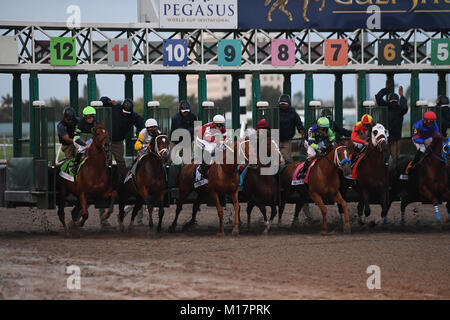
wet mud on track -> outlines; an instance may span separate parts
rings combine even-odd
[[[176,235],[166,232],[173,219],[175,207],[166,209],[161,237],[153,231],[149,234],[147,227],[135,227],[131,233],[121,233],[117,227],[117,209],[110,219],[114,228],[100,229],[97,211],[90,207],[90,216],[84,229],[74,238],[65,238],[55,210],[40,211],[28,208],[0,209],[0,298],[5,299],[450,299],[450,225],[445,225],[439,233],[433,228],[434,212],[432,205],[411,204],[406,211],[406,229],[401,230],[399,203],[394,203],[388,215],[391,227],[384,231],[379,224],[380,212],[379,206],[372,206],[372,216],[367,220],[376,226],[361,229],[356,218],[356,204],[350,203],[349,207],[352,235],[343,234],[336,206],[328,206],[328,224],[330,235],[320,236],[321,213],[316,206],[311,206],[311,211],[316,222],[308,225],[302,212],[299,226],[291,228],[293,205],[287,205],[282,224],[278,226],[276,217],[268,236],[261,235],[264,228],[259,210],[254,209],[252,216],[252,230],[247,232],[245,204],[241,204],[241,232],[239,237],[232,237],[232,208],[229,204],[224,216],[226,237],[218,238],[218,218],[215,208],[203,206],[198,214],[198,225],[186,233],[180,229],[190,216],[192,206],[186,205],[181,213]],[[79,266],[81,270],[81,290],[68,290],[66,268],[71,265]],[[381,268],[381,290],[369,290],[365,284],[369,276],[366,271],[371,264]],[[441,217],[447,217],[445,207],[440,205]],[[66,208],[66,222],[71,215]],[[148,222],[148,215],[144,213],[144,222]],[[125,220],[127,226],[130,218],[128,214]]]

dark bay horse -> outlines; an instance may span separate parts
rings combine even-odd
[[[273,175],[262,174],[262,168],[270,166],[270,164],[264,165],[261,162],[259,156],[257,156],[257,165],[249,165],[243,183],[243,190],[248,200],[247,209],[247,227],[250,232],[251,211],[255,206],[259,208],[263,216],[266,227],[263,234],[267,234],[270,228],[271,224],[277,213],[276,207],[278,203],[279,193],[278,175],[272,174]],[[266,140],[267,142],[267,156],[271,157],[272,150],[279,153],[277,147],[271,139],[268,136]],[[267,219],[266,206],[271,207],[271,215],[269,220]],[[280,156],[278,156],[277,163],[279,168]],[[258,150],[258,155],[260,155],[259,148],[254,148]],[[260,140],[258,135],[258,147],[260,142]],[[253,134],[258,134],[255,132],[249,131]]]
[[[66,196],[70,193],[74,194],[78,198],[78,202],[73,212],[76,211],[77,207],[81,207],[81,211],[82,221],[72,221],[71,225],[83,227],[88,217],[88,200],[93,200],[101,198],[111,200],[108,212],[102,218],[104,221],[112,212],[115,199],[118,193],[112,189],[110,171],[107,166],[107,152],[109,152],[110,144],[109,134],[105,128],[104,124],[94,124],[94,132],[93,141],[89,147],[87,153],[87,158],[81,168],[74,182],[69,181],[64,179],[58,175],[59,194],[58,199],[58,216],[66,232],[67,232],[64,209]],[[73,220],[76,219],[72,213]]]
[[[303,206],[310,198],[320,209],[323,217],[322,226],[322,235],[327,234],[327,224],[326,219],[327,209],[324,203],[324,198],[336,202],[343,208],[344,222],[344,232],[350,232],[350,228],[347,205],[340,192],[340,181],[338,173],[339,168],[343,170],[345,175],[350,174],[350,165],[348,157],[349,153],[347,147],[340,145],[332,148],[326,155],[319,157],[314,165],[311,169],[309,175],[309,184],[292,186],[292,180],[294,172],[299,162],[292,163],[285,167],[281,175],[281,181],[283,188],[283,193],[280,206],[280,215],[282,214],[287,198],[291,192],[298,191],[300,195],[296,204],[295,210],[295,214],[298,214]]]
[[[223,219],[223,209],[220,203],[219,195],[227,194],[231,196],[235,212],[234,225],[232,235],[238,235],[239,231],[239,213],[238,190],[240,179],[237,169],[238,159],[238,154],[244,155],[248,159],[249,147],[247,141],[241,142],[239,139],[233,143],[228,139],[224,141],[224,145],[233,155],[233,161],[227,163],[227,151],[222,153],[223,156],[221,164],[215,162],[210,166],[208,174],[208,185],[202,186],[196,190],[199,195],[194,202],[193,208],[192,219],[182,228],[185,229],[195,223],[196,215],[201,204],[205,197],[209,194],[213,200],[217,209],[219,218],[219,236],[224,236]],[[175,232],[177,224],[178,217],[182,209],[184,203],[189,195],[194,189],[194,171],[197,165],[192,163],[184,166],[181,171],[178,178],[179,192],[179,197],[177,203],[175,218],[168,232]],[[243,149],[241,145],[245,145]]]
[[[161,232],[162,221],[164,214],[164,198],[167,192],[168,182],[165,166],[168,162],[170,153],[169,149],[170,141],[166,135],[159,135],[150,142],[149,151],[140,161],[137,165],[135,172],[135,177],[130,178],[126,183],[122,184],[119,199],[120,197],[118,222],[121,230],[124,230],[123,222],[125,215],[124,207],[127,200],[130,196],[136,196],[136,201],[133,209],[129,227],[129,232],[131,230],[137,213],[142,207],[144,203],[147,205],[149,216],[149,229],[153,226],[152,214],[154,205],[159,208],[159,218],[157,231]]]
[[[357,178],[356,181],[357,190],[359,191],[359,200],[357,208],[360,224],[364,224],[362,217],[363,210],[366,217],[370,216],[370,198],[378,200],[382,207],[381,217],[383,218],[383,225],[387,226],[387,220],[386,216],[389,208],[389,183],[388,164],[389,150],[387,142],[388,135],[383,125],[377,123],[372,129],[369,144],[356,169]]]
[[[408,204],[426,199],[432,202],[435,209],[436,221],[436,228],[440,229],[441,225],[441,221],[438,207],[439,201],[447,201],[447,209],[450,198],[448,168],[448,160],[450,156],[450,143],[448,138],[440,137],[434,137],[429,147],[429,152],[420,160],[415,169],[409,176],[407,181],[400,180],[400,175],[404,173],[410,159],[399,162],[393,173],[394,181],[394,187],[397,194],[401,194],[401,221],[403,226],[406,223],[404,217],[406,208]]]

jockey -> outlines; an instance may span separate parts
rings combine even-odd
[[[202,126],[201,130],[198,134],[196,138],[197,143],[202,150],[205,150],[213,156],[215,153],[215,149],[218,144],[223,144],[223,140],[226,138],[225,119],[222,115],[218,114],[213,117],[213,122],[208,123]],[[206,174],[211,164],[212,163],[206,163],[203,158],[202,163],[200,167],[200,171],[204,178]],[[216,139],[217,137],[221,137],[220,139]]]
[[[412,139],[414,144],[417,149],[415,156],[411,164],[409,171],[414,168],[420,159],[422,155],[426,154],[426,153],[429,148],[427,148],[431,143],[432,139],[436,136],[440,136],[439,128],[436,122],[437,118],[436,114],[432,111],[427,111],[424,115],[424,119],[417,121],[413,126],[413,132]]]
[[[368,140],[370,139],[370,133],[373,126],[374,125],[372,116],[368,114],[364,114],[361,119],[361,121],[356,124],[351,135],[351,141],[354,143],[355,147],[354,151],[351,157],[352,161],[352,165],[355,162],[358,155],[360,153],[364,146],[368,146],[369,144]]]
[[[92,106],[88,106],[83,109],[83,119],[80,120],[75,130],[73,142],[77,152],[72,170],[73,173],[76,174],[78,166],[81,160],[87,149],[92,142],[93,138],[93,130],[94,124],[99,124],[95,119],[96,111]]]
[[[304,164],[297,177],[298,178],[305,176],[310,165],[312,161],[317,155],[318,153],[320,154],[326,149],[328,144],[331,143],[334,147],[336,143],[334,131],[330,127],[330,123],[329,119],[325,117],[322,117],[317,120],[317,123],[308,130],[308,141],[307,158]]]
[[[145,150],[144,149],[149,147],[152,140],[162,133],[159,130],[157,121],[155,119],[151,118],[145,122],[145,128],[141,130],[141,131],[135,144],[133,148],[137,151]]]

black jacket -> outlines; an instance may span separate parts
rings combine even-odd
[[[193,138],[194,132],[194,123],[197,119],[196,115],[194,113],[190,112],[186,118],[183,117],[179,111],[178,113],[173,116],[171,120],[171,130],[170,132],[172,136],[172,133],[177,129],[185,129],[189,131],[191,135],[191,139]]]
[[[334,132],[340,134],[341,137],[351,137],[352,131],[346,129],[337,125],[333,120],[331,127]]]
[[[447,130],[450,126],[450,112],[448,107],[444,108],[447,109],[444,111],[443,109],[441,112],[441,128],[440,128],[442,136],[447,137]]]
[[[294,108],[290,107],[288,109],[284,110],[280,108],[279,112],[280,122],[280,141],[283,142],[291,140],[294,136],[296,127],[299,132],[305,130],[299,115]]]
[[[401,139],[403,120],[404,115],[408,112],[407,99],[401,95],[398,107],[392,107],[383,97],[389,94],[389,89],[383,87],[376,95],[376,101],[379,106],[388,106],[388,121],[389,139],[388,137],[389,142],[397,141]]]
[[[120,104],[115,105],[111,105],[112,109],[112,142],[123,141],[132,127],[135,126],[138,134],[144,127],[144,122],[143,118],[133,111],[130,115],[125,115],[122,111]]]
[[[59,141],[62,145],[69,145],[73,143],[66,142],[62,137],[68,134],[69,138],[73,139],[75,135],[75,129],[77,125],[80,120],[77,116],[76,120],[73,124],[69,124],[64,121],[64,119],[59,122],[57,126],[57,129]]]

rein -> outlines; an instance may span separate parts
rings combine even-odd
[[[155,138],[154,145],[154,152],[160,157],[158,158],[162,158],[162,155],[160,155],[164,152],[169,152],[169,148],[165,148],[159,149],[157,141],[158,138],[162,138],[164,137],[168,139],[167,135],[159,135]]]

